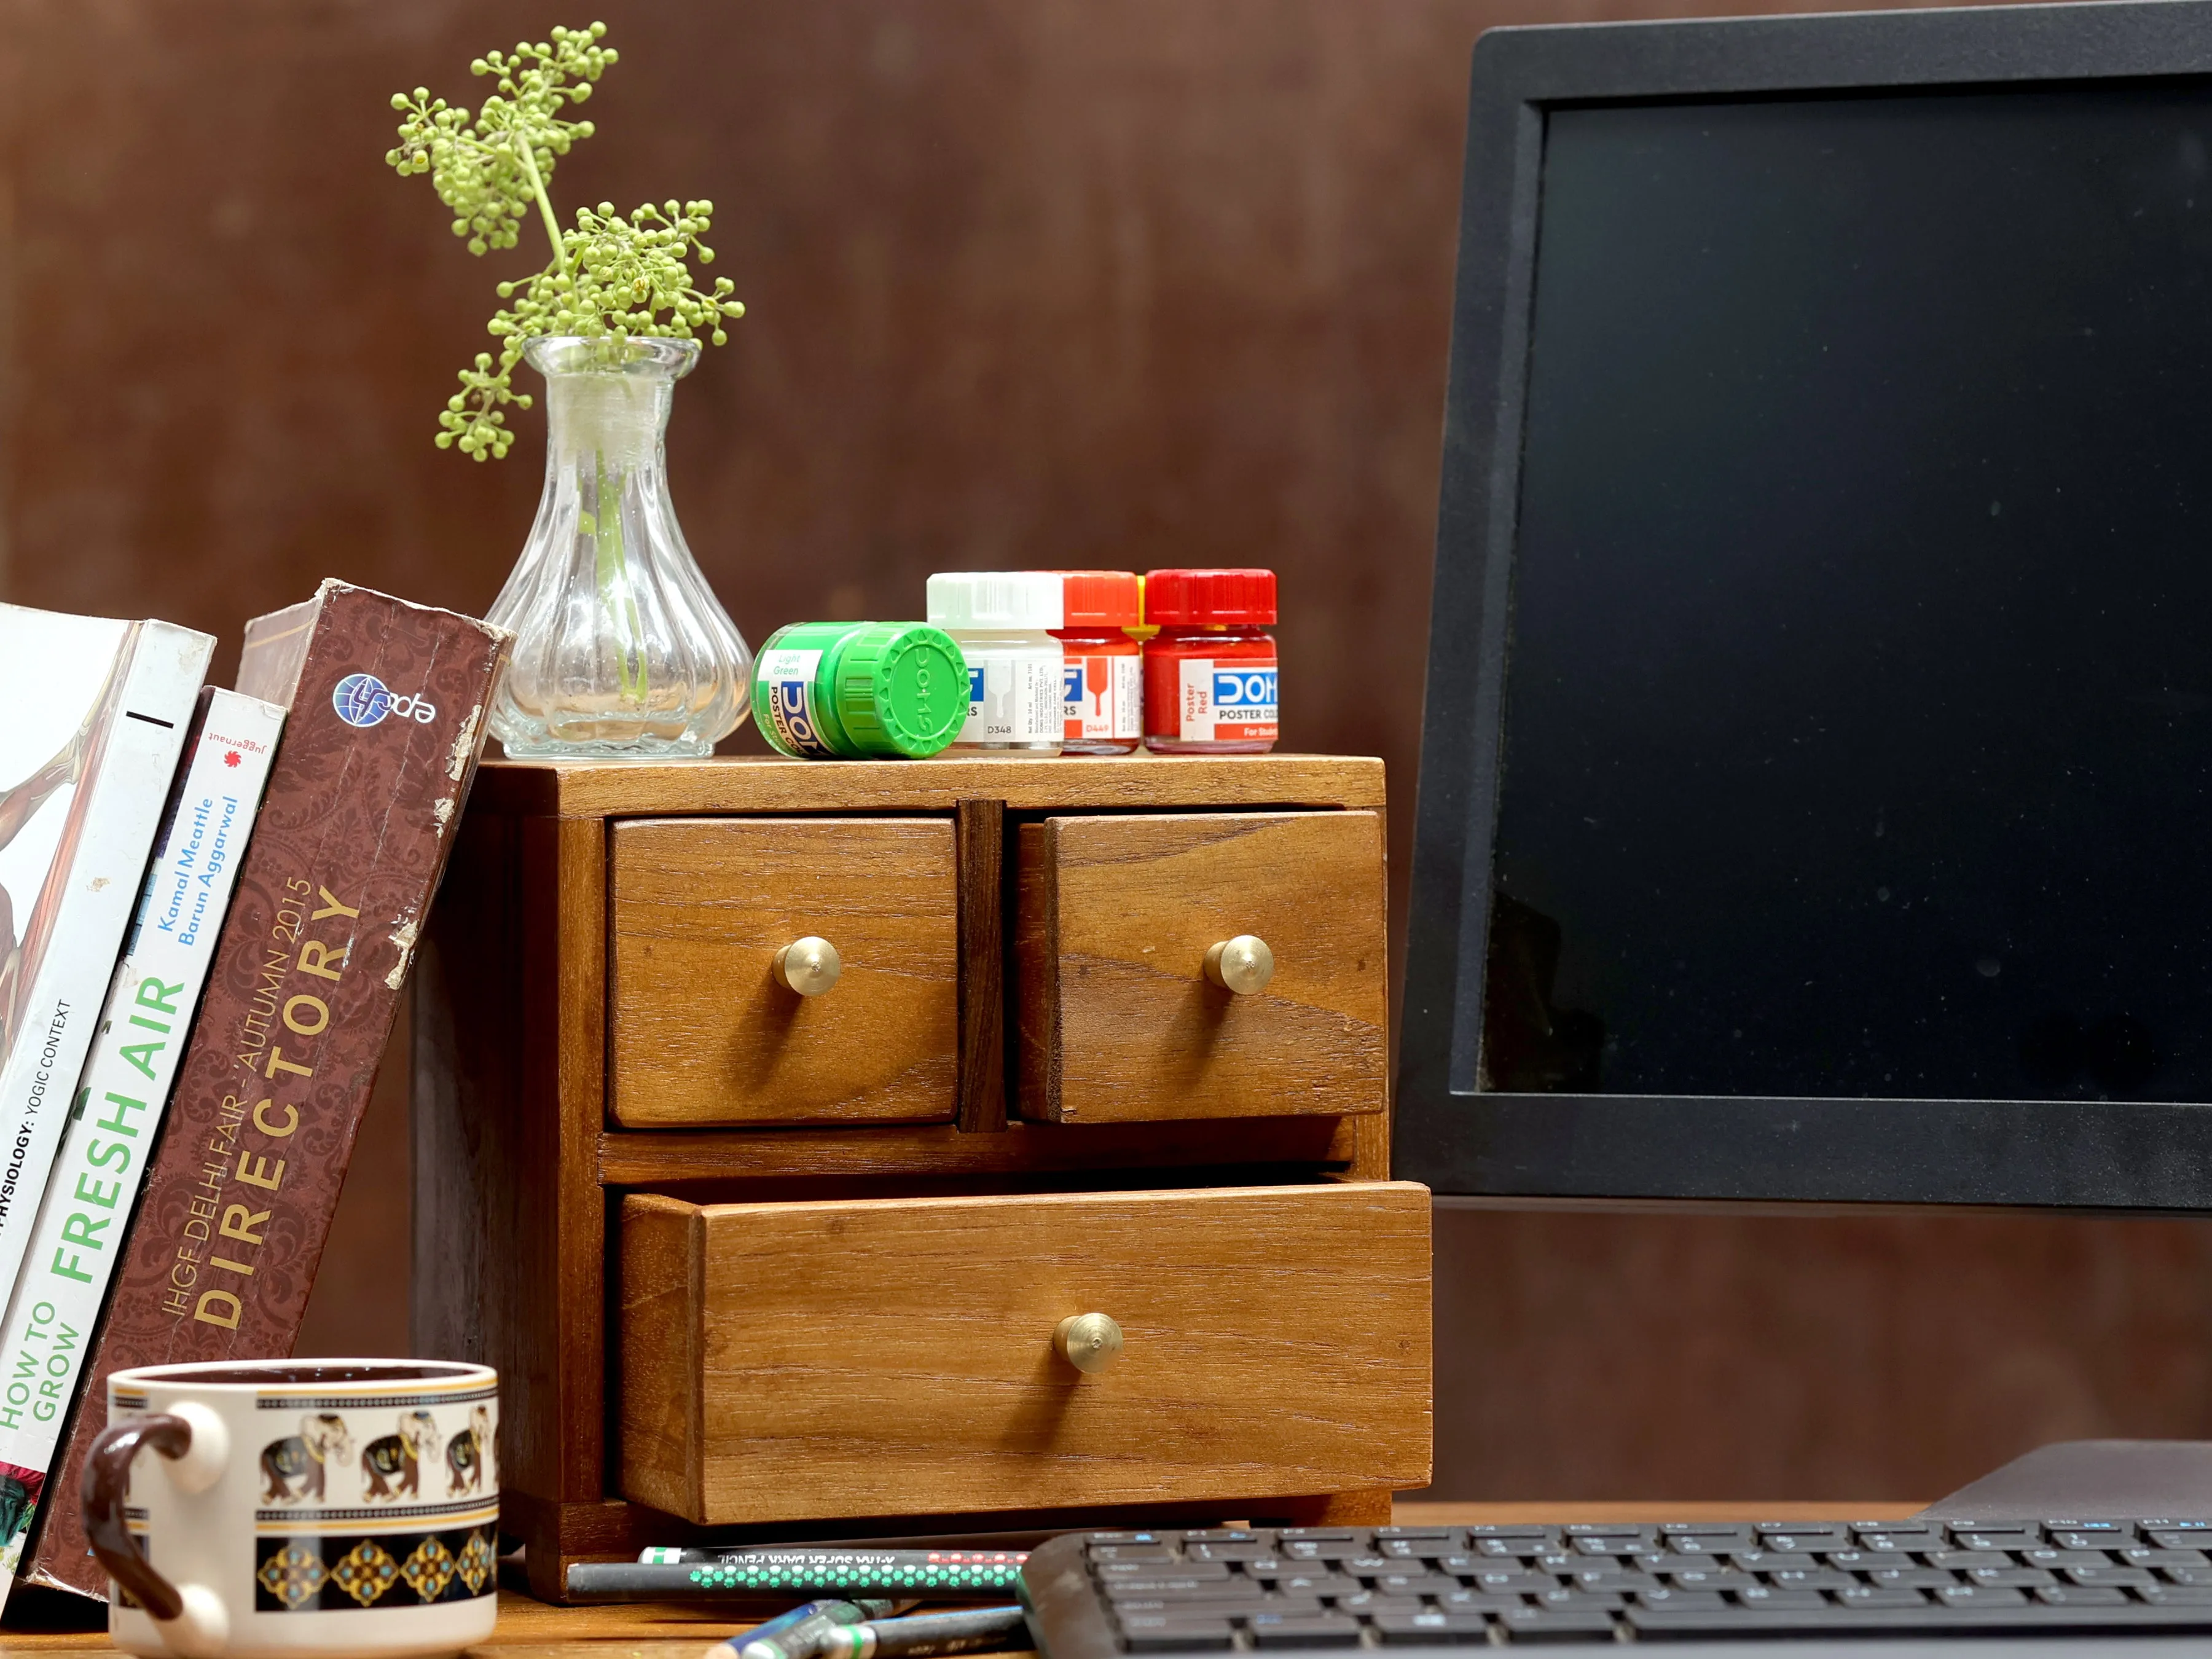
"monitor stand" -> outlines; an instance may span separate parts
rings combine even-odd
[[[2106,1439],[2061,1442],[2032,1450],[1928,1506],[1923,1516],[1954,1521],[2034,1518],[2212,1517],[2212,1442]]]

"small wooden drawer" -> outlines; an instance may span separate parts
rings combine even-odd
[[[1217,1501],[1421,1486],[1430,1479],[1429,1194],[1411,1182],[986,1197],[701,1206],[653,1194],[623,1200],[619,1272],[621,1482],[624,1496],[705,1525],[1182,1500]],[[1118,1322],[1123,1348],[1103,1370],[1079,1371],[1054,1345],[1061,1320],[1096,1312]]]
[[[945,817],[707,818],[617,821],[610,830],[610,1116],[624,1127],[947,1120],[955,1113],[958,970],[953,824]],[[830,940],[842,959],[842,972],[828,991],[802,997],[774,975],[778,951],[809,935]]]
[[[1387,1102],[1389,1048],[1384,848],[1378,814],[1352,811],[1051,817],[1020,829],[1016,922],[1018,1112],[1060,1123],[1381,1110]],[[1237,994],[1207,978],[1208,947],[1246,934],[1263,940],[1273,955],[1273,975],[1257,993]]]

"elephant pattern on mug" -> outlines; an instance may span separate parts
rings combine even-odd
[[[445,1460],[449,1477],[448,1497],[469,1492],[482,1492],[493,1443],[489,1407],[480,1404],[472,1410],[470,1425],[454,1434],[446,1445]]]
[[[260,1455],[260,1470],[268,1485],[262,1501],[295,1503],[309,1498],[322,1502],[327,1496],[327,1471],[331,1463],[343,1464],[353,1456],[354,1445],[342,1415],[324,1412],[301,1418],[300,1433],[267,1444]]]
[[[399,1417],[398,1432],[372,1440],[361,1453],[368,1500],[384,1498],[397,1502],[401,1496],[420,1497],[421,1464],[431,1455],[440,1437],[434,1417],[428,1411],[416,1411]]]

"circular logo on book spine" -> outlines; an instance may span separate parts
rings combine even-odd
[[[333,708],[341,719],[357,727],[368,727],[379,724],[392,711],[394,698],[386,686],[374,675],[356,672],[343,678],[334,688],[332,696]]]

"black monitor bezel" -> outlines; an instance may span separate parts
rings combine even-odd
[[[2212,0],[2092,0],[2091,3],[1494,29],[1477,40],[1471,78],[1394,1136],[1394,1171],[1444,1194],[1483,1197],[2000,1205],[2165,1212],[2212,1210],[2212,1106],[2196,1103],[1722,1097],[1452,1092],[1455,1076],[1471,1085],[1474,1054],[1452,1053],[1459,1006],[1479,1011],[1486,945],[1531,295],[1546,110],[1571,104],[1965,88],[2212,76]],[[1457,964],[1474,977],[1462,1000]]]

